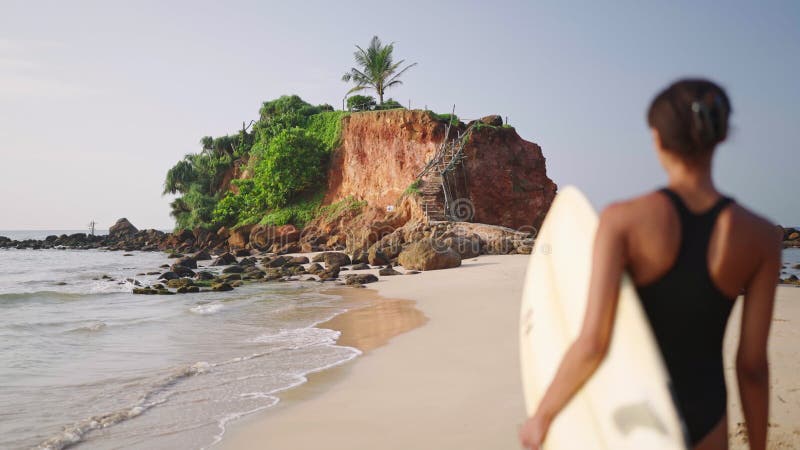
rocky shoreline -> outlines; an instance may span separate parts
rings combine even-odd
[[[393,229],[391,221],[375,222],[368,226],[341,231],[337,228],[324,230],[319,224],[301,231],[290,225],[280,227],[248,226],[229,232],[223,228],[216,233],[201,229],[180,231],[168,234],[157,230],[138,230],[126,219],[119,219],[106,236],[94,236],[81,233],[72,235],[50,236],[43,240],[16,241],[0,237],[0,248],[33,249],[99,249],[133,251],[165,251],[175,262],[147,275],[159,275],[158,280],[146,287],[133,280],[135,294],[164,295],[232,290],[246,282],[288,281],[297,280],[331,281],[358,287],[376,281],[381,277],[417,273],[422,270],[435,270],[461,266],[462,259],[473,258],[483,254],[529,254],[533,249],[534,233],[499,226],[462,222],[439,222],[407,221],[400,227]],[[378,275],[355,272],[378,268]],[[310,256],[296,255],[303,253],[315,254]]]
[[[126,219],[119,219],[104,236],[95,236],[82,233],[48,237],[43,240],[13,240],[0,236],[0,248],[29,249],[104,249],[114,251],[165,251],[175,262],[160,268],[169,270],[149,273],[159,275],[158,281],[149,286],[135,286],[134,294],[157,294],[194,293],[206,290],[223,291],[230,290],[246,282],[303,280],[334,281],[349,285],[358,286],[379,280],[375,275],[341,272],[380,268],[378,276],[390,276],[416,273],[421,270],[436,270],[460,266],[462,260],[486,254],[530,254],[534,249],[535,229],[515,230],[501,226],[464,222],[428,222],[411,218],[401,209],[395,214],[387,216],[385,220],[359,224],[356,217],[315,222],[300,231],[292,225],[275,227],[258,225],[244,226],[232,231],[222,228],[215,233],[204,229],[186,230],[169,233],[151,229],[139,230]],[[800,230],[780,227],[785,248],[800,248]],[[778,280],[781,284],[800,285],[797,275],[791,274]],[[317,254],[311,257],[297,254]]]

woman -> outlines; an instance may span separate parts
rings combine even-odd
[[[668,187],[630,200],[613,204],[602,212],[595,240],[588,302],[581,332],[564,357],[535,414],[527,420],[519,434],[523,447],[536,449],[543,444],[551,422],[599,366],[609,349],[621,276],[624,270],[630,273],[657,340],[673,384],[677,410],[681,414],[693,449],[727,449],[727,401],[721,349],[726,323],[737,295],[744,293],[743,315],[736,365],[739,388],[751,449],[766,448],[769,394],[767,348],[776,282],[781,262],[781,243],[772,224],[719,193],[712,180],[712,161],[715,147],[726,138],[731,107],[725,91],[711,81],[688,79],[673,83],[653,100],[647,117],[660,161],[668,176]]]

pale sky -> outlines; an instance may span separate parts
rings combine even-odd
[[[665,182],[650,141],[644,113],[654,93],[680,76],[706,76],[727,87],[734,108],[732,137],[719,149],[715,173],[720,187],[746,205],[782,224],[800,225],[799,165],[800,107],[800,2],[724,2],[724,7],[696,1],[539,2],[417,1],[389,2],[307,1],[300,2],[58,1],[0,1],[0,229],[80,229],[94,218],[103,229],[124,215],[140,228],[172,228],[167,197],[161,196],[164,173],[186,153],[198,151],[201,136],[233,133],[246,120],[255,119],[261,102],[294,92],[312,103],[329,103],[340,108],[348,87],[339,78],[351,66],[354,44],[366,45],[373,35],[396,42],[395,55],[420,64],[405,75],[405,84],[387,94],[404,103],[448,113],[454,103],[458,116],[469,119],[491,114],[507,115],[522,137],[542,145],[549,176],[559,185],[575,184],[586,192],[596,207],[655,188]]]

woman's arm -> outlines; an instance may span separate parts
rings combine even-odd
[[[751,450],[761,450],[766,448],[769,406],[769,375],[767,345],[773,310],[776,281],[780,271],[781,259],[781,243],[773,238],[761,264],[747,286],[743,306],[739,347],[736,360],[737,378],[744,416],[746,422]]]
[[[613,328],[621,278],[625,265],[625,239],[621,206],[612,205],[602,212],[595,239],[592,263],[592,269],[587,306],[580,334],[567,351],[554,378],[541,401],[535,414],[528,420],[520,431],[520,439],[524,448],[538,448],[543,442],[551,422],[595,371],[606,355],[610,342]]]

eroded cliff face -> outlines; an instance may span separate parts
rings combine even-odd
[[[417,175],[433,155],[444,137],[446,124],[433,118],[431,114],[423,111],[399,109],[395,110],[355,113],[343,119],[341,141],[340,145],[333,153],[330,167],[327,193],[323,203],[332,203],[351,196],[377,207],[383,207],[395,204],[403,193],[415,180]]]
[[[328,204],[350,197],[365,201],[380,215],[379,211],[390,205],[399,204],[402,196],[435,153],[445,138],[446,124],[425,111],[391,110],[389,111],[355,113],[343,120],[341,143],[332,156],[327,193],[323,203]],[[539,226],[555,195],[556,185],[547,177],[545,159],[539,146],[520,137],[513,128],[497,126],[483,126],[473,129],[464,147],[465,161],[461,175],[466,180],[467,192],[463,194],[472,210],[471,221],[517,228]],[[449,139],[454,139],[466,127],[451,127]],[[413,216],[425,215],[421,210]]]

